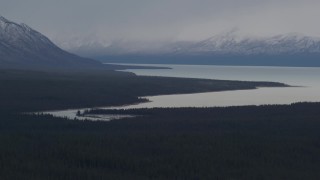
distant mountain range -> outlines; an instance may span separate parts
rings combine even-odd
[[[228,35],[219,36],[219,35],[191,45],[191,46],[182,49],[177,53],[196,54],[204,54],[235,55],[275,55],[288,54],[311,53],[320,53],[320,39],[296,34],[279,35],[265,38],[238,38],[232,35],[226,34]]]
[[[80,57],[76,55],[67,52],[61,49],[50,41],[47,37],[36,31],[31,28],[25,24],[18,24],[8,20],[0,15],[0,68],[32,68],[30,69],[39,68],[82,68],[97,67],[101,65],[101,63],[97,61]]]
[[[18,24],[8,20],[0,16],[0,68],[91,68],[101,67],[101,62],[90,59],[91,58],[97,59],[101,61],[115,63],[120,62],[125,63],[129,63],[192,64],[238,65],[279,66],[301,66],[320,67],[320,38],[306,36],[299,34],[288,34],[269,37],[247,37],[239,36],[233,32],[221,34],[211,37],[202,41],[182,41],[155,43],[120,41],[116,41],[110,42],[99,39],[100,40],[78,38],[71,41],[59,43],[60,48],[53,43],[45,36],[35,30],[24,24]],[[88,58],[79,57],[78,55],[86,57]],[[65,49],[70,52],[61,49]]]
[[[294,33],[269,37],[262,37],[258,38],[250,37],[239,37],[235,34],[231,32],[214,36],[202,41],[180,41],[165,43],[128,42],[124,41],[107,42],[102,40],[95,41],[95,40],[86,39],[82,41],[82,39],[76,39],[68,43],[61,43],[62,47],[70,51],[85,55],[122,55],[145,54],[178,54],[193,55],[197,54],[230,55],[273,55],[288,54],[311,53],[320,53],[320,38],[305,36],[300,34]]]
[[[123,41],[109,42],[89,40],[81,42],[81,39],[77,39],[74,43],[63,43],[61,46],[74,53],[85,56],[97,58],[109,62],[126,62],[132,63],[136,62],[143,63],[168,63],[191,64],[208,64],[231,65],[254,65],[287,66],[320,66],[320,38],[301,35],[302,34],[293,33],[268,37],[242,37],[233,32],[216,35],[202,41],[179,41],[167,43],[157,43],[129,42]]]

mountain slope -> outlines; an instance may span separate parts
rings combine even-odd
[[[83,56],[95,58],[105,62],[139,63],[182,64],[201,64],[224,65],[244,65],[267,66],[302,66],[311,67],[315,66],[320,67],[320,38],[307,36],[301,34],[293,33],[286,34],[267,37],[247,37],[239,35],[235,32],[219,34],[201,41],[183,41],[152,43],[118,41],[105,43],[103,40],[97,41],[88,39],[81,41],[81,38],[77,39],[77,43],[58,43],[63,47],[70,51]]]
[[[296,33],[292,33],[267,37],[242,37],[233,32],[229,33],[219,34],[201,41],[185,41],[163,42],[140,42],[118,41],[104,41],[100,39],[92,39],[84,38],[86,39],[77,38],[76,41],[66,42],[59,42],[60,46],[72,52],[86,56],[103,55],[131,55],[140,54],[167,55],[178,54],[191,55],[198,54],[203,55],[207,54],[218,55],[281,55],[288,54],[311,53],[320,53],[320,38],[306,36]]]
[[[0,17],[0,68],[83,68],[99,66],[100,64],[99,62],[89,59],[82,58],[67,52],[61,49],[54,44],[46,37],[40,33],[32,29],[28,26],[24,24],[18,24],[10,21],[1,16]]]
[[[289,54],[312,53],[320,53],[320,39],[312,37],[305,36],[298,34],[293,34],[279,35],[270,37],[258,38],[242,38],[235,36],[237,35],[227,33],[223,35],[218,35],[197,43],[187,48],[180,51],[180,53],[193,54],[206,54],[233,55],[280,55]]]

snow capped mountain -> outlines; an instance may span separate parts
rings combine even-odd
[[[26,42],[30,45],[33,43],[37,43],[34,45],[37,45],[39,49],[43,46],[55,46],[50,40],[41,34],[36,31],[32,30],[30,27],[25,24],[17,24],[8,20],[3,17],[0,17],[0,39],[2,43],[5,43],[19,47],[23,46]]]
[[[277,55],[307,53],[320,53],[320,38],[310,37],[295,33],[265,37],[252,37],[240,36],[235,32],[232,31],[227,33],[219,34],[204,40],[196,42],[194,41],[182,41],[154,43],[117,41],[105,43],[103,40],[96,41],[90,40],[79,41],[75,44],[66,46],[61,43],[61,47],[65,48],[74,53],[91,57],[99,56],[118,55],[138,55],[136,54],[155,55]]]
[[[25,24],[19,24],[12,22],[1,16],[0,17],[0,68],[7,67],[24,67],[28,68],[39,67],[57,67],[80,66],[84,66],[88,65],[100,64],[97,62],[92,60],[81,58],[77,56],[64,51],[51,42],[47,37],[36,31],[31,28]]]
[[[160,54],[173,53],[173,51],[176,51],[183,47],[189,43],[183,42],[176,42],[172,43],[164,42],[144,42],[120,40],[110,41],[97,38],[90,38],[84,37],[86,38],[73,38],[68,41],[57,41],[58,46],[71,52],[82,56],[93,57],[108,55],[139,54]]]
[[[309,53],[320,53],[320,39],[301,35],[299,34],[295,34],[279,35],[270,37],[260,38],[247,38],[249,37],[239,38],[232,34],[227,34],[225,35],[219,35],[197,43],[186,49],[180,53],[203,54],[214,54],[249,55],[275,55],[286,54]]]

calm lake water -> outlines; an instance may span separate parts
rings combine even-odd
[[[120,107],[111,107],[114,108],[141,108],[164,107],[207,107],[228,106],[251,105],[274,104],[288,104],[296,102],[320,102],[320,68],[285,67],[267,67],[223,66],[201,65],[166,65],[142,64],[148,66],[169,67],[173,69],[130,69],[125,71],[136,73],[137,75],[154,76],[176,77],[193,78],[217,79],[228,80],[261,81],[283,82],[287,84],[302,87],[272,88],[261,88],[253,90],[244,90],[217,92],[174,95],[164,95],[147,97],[151,102],[144,103]],[[69,110],[65,111],[50,112],[50,114],[58,116],[66,116],[74,119],[77,110]]]
[[[275,88],[261,88],[253,90],[244,90],[204,93],[177,95],[171,95],[147,97],[152,102],[129,106],[125,108],[160,107],[203,107],[224,106],[247,105],[278,104],[288,104],[296,102],[313,102],[320,101],[320,68],[283,67],[262,67],[226,66],[193,65],[149,65],[152,66],[169,67],[173,69],[138,69],[126,70],[134,73],[138,75],[156,76],[179,77],[201,78],[210,79],[236,80],[253,81],[265,81],[280,82],[295,86],[303,86],[301,87]]]

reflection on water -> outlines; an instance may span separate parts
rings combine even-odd
[[[173,69],[139,69],[125,70],[139,75],[176,77],[199,78],[211,79],[234,80],[257,81],[265,81],[280,82],[301,87],[273,88],[262,88],[251,90],[242,90],[191,94],[171,95],[155,96],[147,97],[151,102],[144,103],[120,107],[107,107],[104,109],[115,108],[119,109],[124,108],[141,108],[164,107],[205,107],[228,106],[251,105],[274,104],[288,104],[296,102],[313,102],[320,101],[320,68],[281,67],[254,67],[232,66],[178,65],[156,65],[152,64],[151,66],[169,67]],[[49,112],[55,116],[66,117],[73,119],[76,117],[77,110],[68,110],[64,111]],[[109,116],[97,117],[79,117],[80,119],[103,120],[109,120],[123,118],[123,116],[113,115],[107,115]]]

